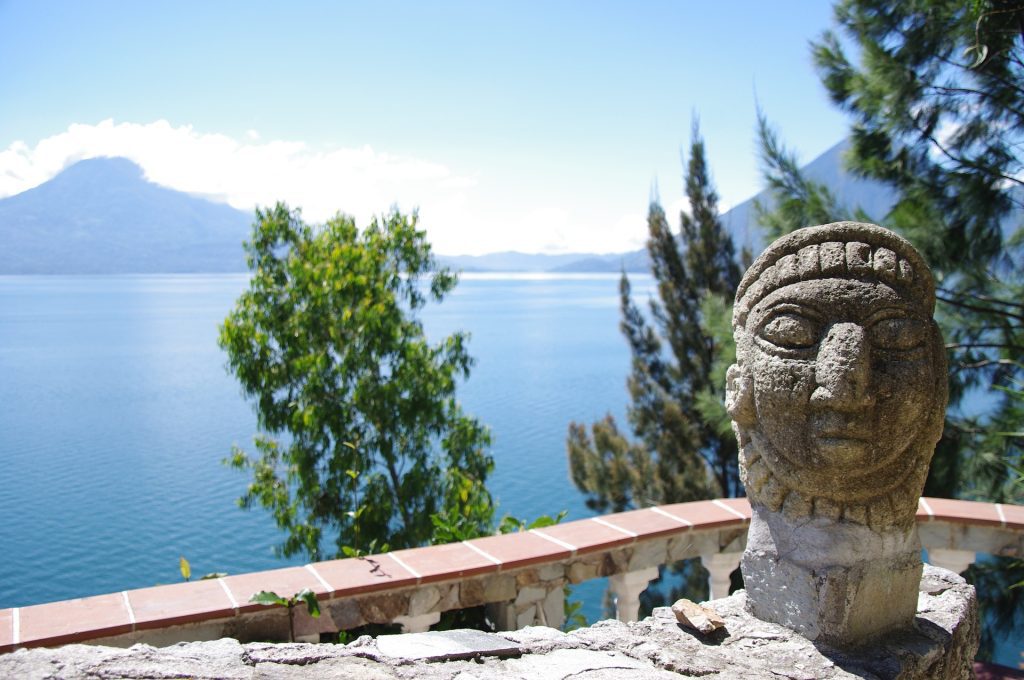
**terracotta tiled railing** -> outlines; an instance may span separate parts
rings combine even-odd
[[[190,639],[213,639],[227,635],[245,640],[287,637],[284,610],[249,603],[252,593],[269,589],[285,596],[310,587],[321,601],[323,616],[314,620],[300,612],[297,626],[304,640],[369,622],[402,624],[404,630],[424,630],[439,619],[440,611],[487,604],[491,618],[503,630],[533,623],[562,624],[563,585],[607,575],[617,596],[619,619],[635,619],[638,595],[656,575],[658,565],[699,555],[711,574],[712,597],[724,596],[745,542],[750,509],[746,499],[723,499],[662,506],[586,519],[530,531],[352,559],[333,560],[306,565],[0,610],[0,653],[19,648],[86,642],[126,645],[141,641],[159,645]],[[918,517],[921,539],[934,564],[960,571],[972,562],[977,552],[1024,556],[1024,507],[927,498],[921,500]]]

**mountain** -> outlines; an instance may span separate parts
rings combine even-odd
[[[246,271],[241,242],[248,236],[252,214],[160,186],[146,180],[140,167],[125,158],[95,158],[72,164],[48,182],[0,201],[0,274],[50,274],[228,272]]]
[[[475,256],[462,255],[458,256],[437,255],[439,260],[444,265],[466,272],[557,272],[561,273],[578,272],[606,272],[619,273],[624,267],[631,272],[649,271],[645,250],[627,253],[599,254],[574,253],[553,255],[543,254],[530,254],[511,251]]]
[[[536,271],[559,272],[607,272],[616,273],[624,269],[628,272],[650,272],[650,263],[646,248],[623,253],[602,255],[581,254],[552,256],[517,253],[502,253],[475,257],[467,256],[442,258],[451,266],[467,271]],[[843,140],[803,166],[802,170],[809,179],[823,184],[831,190],[840,204],[851,209],[862,208],[872,220],[882,221],[895,201],[895,193],[883,184],[857,177],[845,170],[843,156],[849,147],[849,141]],[[722,215],[723,226],[730,232],[738,249],[747,246],[755,255],[767,245],[756,221],[755,202],[759,201],[767,206],[771,204],[767,189],[734,207]]]
[[[861,178],[850,173],[844,168],[843,156],[849,148],[849,140],[843,140],[826,151],[801,168],[808,179],[826,185],[840,203],[852,211],[859,207],[873,220],[881,222],[896,200],[896,194],[892,189],[878,182]],[[722,225],[730,232],[738,249],[746,245],[755,256],[767,245],[756,221],[755,202],[759,201],[769,207],[771,203],[767,189],[722,214]]]
[[[0,200],[0,274],[164,273],[185,272],[240,272],[246,270],[241,242],[248,236],[253,214],[147,182],[140,167],[125,158],[96,158],[72,164],[51,180],[25,192]],[[646,249],[609,254],[576,253],[552,255],[503,252],[477,256],[437,256],[442,263],[465,272],[632,272],[648,272],[650,268]],[[862,208],[875,219],[882,220],[894,200],[893,192],[883,185],[855,177],[843,169],[842,157],[849,144],[844,140],[803,167],[808,177],[829,187],[843,205]],[[755,222],[754,201],[768,202],[765,190],[723,214],[722,219],[738,247],[747,246],[754,254],[764,248],[763,238]]]

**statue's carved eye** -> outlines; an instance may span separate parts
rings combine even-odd
[[[774,316],[761,327],[759,335],[762,339],[778,347],[786,349],[805,349],[814,346],[818,340],[819,330],[818,325],[815,321],[799,314],[791,312],[786,312]]]
[[[894,317],[880,320],[871,325],[870,332],[871,342],[875,347],[885,350],[905,351],[913,349],[921,345],[925,340],[927,333],[927,326],[919,319],[904,317]]]

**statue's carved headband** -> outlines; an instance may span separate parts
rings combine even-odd
[[[907,292],[920,304],[922,312],[931,317],[934,311],[935,297],[934,281],[923,258],[908,241],[889,230],[873,225],[851,222],[839,222],[800,229],[776,241],[757,258],[744,275],[737,290],[733,318],[733,328],[743,327],[749,312],[757,302],[774,290],[786,285],[808,280],[838,278],[879,281]]]

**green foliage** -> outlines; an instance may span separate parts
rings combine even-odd
[[[944,0],[840,0],[834,10],[839,32],[828,31],[813,46],[814,61],[832,100],[851,116],[851,150],[846,160],[854,172],[893,187],[898,200],[883,222],[910,238],[931,263],[938,282],[938,319],[949,349],[951,408],[925,490],[928,494],[1008,502],[1013,496],[1012,470],[1022,459],[1021,414],[1009,390],[1024,377],[1024,230],[1022,226],[1024,115],[1024,45],[1020,28],[1024,19],[1024,3],[980,0],[972,3]],[[773,188],[775,212],[764,215],[767,229],[792,228],[852,216],[782,160],[766,162],[769,187]],[[982,413],[965,414],[957,407],[971,390],[987,392]],[[781,146],[760,117],[763,156],[774,159]],[[845,44],[852,43],[860,63],[850,62]]]
[[[567,510],[562,510],[556,516],[542,515],[530,522],[508,515],[504,516],[499,524],[498,532],[502,534],[516,533],[533,529],[549,527],[559,524],[567,515]]]
[[[351,218],[339,214],[320,227],[307,224],[281,203],[272,208],[258,211],[251,238],[245,245],[252,280],[220,328],[220,344],[245,394],[254,400],[261,432],[255,437],[254,456],[236,447],[228,462],[253,476],[240,504],[247,509],[256,503],[268,509],[286,536],[280,550],[285,556],[305,552],[311,559],[422,545],[434,537],[433,515],[441,513],[462,527],[481,531],[492,525],[493,507],[484,483],[494,464],[485,451],[490,434],[479,422],[463,413],[455,397],[457,381],[468,376],[472,362],[463,333],[456,333],[431,346],[416,314],[430,299],[439,303],[456,284],[456,275],[437,266],[416,218],[392,212],[359,231]]]
[[[695,124],[685,180],[691,213],[681,213],[679,240],[670,229],[663,209],[653,202],[648,212],[648,247],[659,298],[650,301],[648,317],[633,299],[629,280],[624,272],[620,287],[622,316],[621,327],[632,352],[632,370],[627,382],[631,398],[627,416],[637,441],[630,441],[610,415],[589,427],[576,423],[570,424],[567,446],[573,483],[588,495],[587,506],[600,511],[621,511],[629,508],[741,494],[735,436],[720,422],[724,409],[713,405],[723,401],[725,361],[734,355],[730,331],[722,334],[721,327],[740,276],[732,241],[719,220],[716,195],[705,160],[704,143]]]
[[[796,229],[811,225],[823,224],[853,218],[838,202],[835,196],[822,184],[810,180],[803,175],[796,154],[782,143],[776,130],[771,127],[763,111],[758,109],[758,144],[762,173],[770,199],[767,205],[756,199],[754,205],[757,222],[764,229],[767,242],[771,242]]]
[[[300,591],[287,598],[283,597],[272,591],[261,591],[252,595],[249,601],[253,603],[269,606],[282,606],[287,607],[289,620],[289,642],[295,642],[294,627],[294,608],[299,602],[304,602],[311,617],[316,618],[320,616],[319,603],[314,593],[308,588]]]
[[[828,31],[812,47],[815,64],[832,100],[851,117],[851,149],[845,161],[856,174],[890,185],[898,201],[882,222],[906,235],[930,262],[937,279],[937,317],[947,343],[950,371],[950,408],[924,491],[929,495],[1009,502],[1022,500],[1015,471],[1022,467],[1024,409],[1018,393],[1024,374],[1024,233],[1022,226],[1024,149],[1024,4],[999,0],[840,0],[834,8],[838,32]],[[805,180],[761,116],[759,120],[766,178],[773,195],[774,211],[761,211],[762,222],[773,236],[800,226],[854,217],[821,188]],[[1023,612],[1010,565],[997,562],[973,570],[983,610]],[[959,407],[971,389],[982,394],[980,412],[965,414]],[[983,649],[991,647],[991,627],[983,628]],[[849,45],[860,60],[855,64],[846,56]]]
[[[587,627],[589,623],[586,617],[582,612],[583,602],[572,599],[572,590],[569,585],[565,585],[563,589],[564,593],[564,613],[565,621],[562,627],[563,632],[570,632],[577,629]]]

